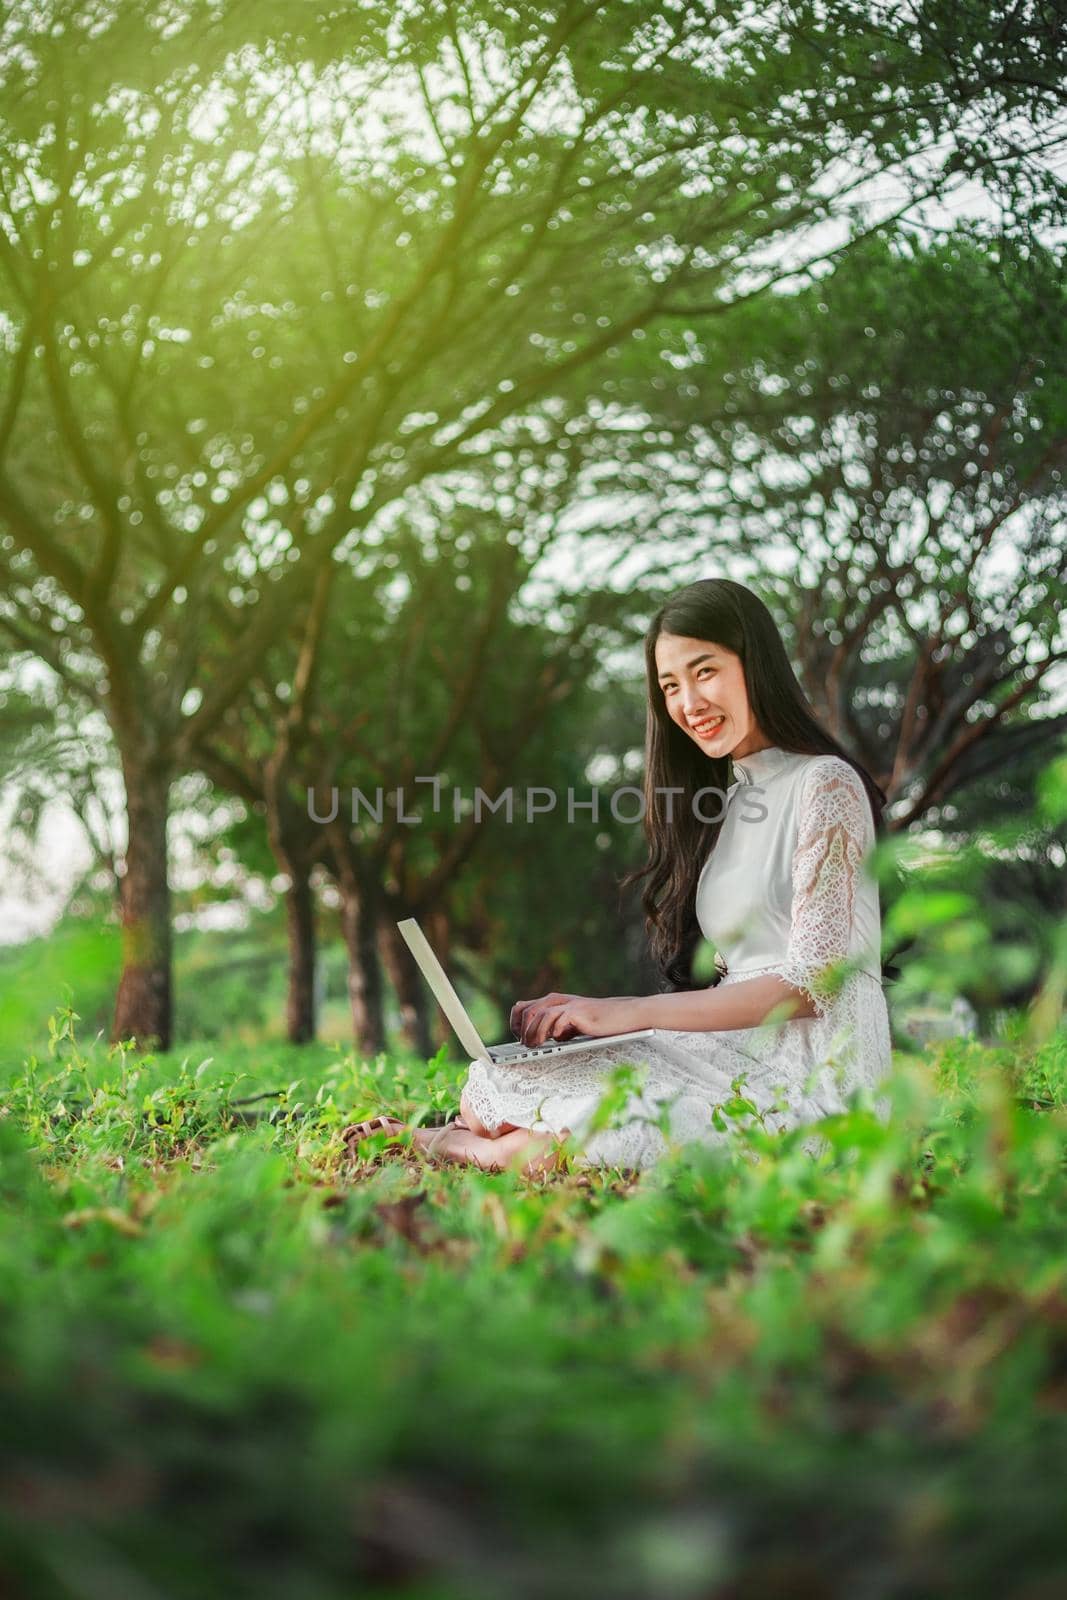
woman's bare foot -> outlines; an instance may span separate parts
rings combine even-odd
[[[563,1165],[561,1151],[551,1148],[557,1144],[557,1136],[551,1133],[536,1133],[520,1127],[498,1137],[488,1138],[451,1124],[443,1129],[416,1129],[413,1135],[413,1143],[433,1160],[480,1167],[485,1170],[496,1171],[519,1169],[525,1177],[556,1170]],[[569,1130],[564,1130],[561,1138],[569,1137]]]
[[[435,1134],[445,1131],[442,1127],[424,1129],[411,1127],[401,1119],[384,1114],[349,1125],[342,1130],[342,1140],[354,1149],[363,1141],[383,1133],[387,1135],[387,1145],[396,1145],[400,1140],[400,1136],[410,1131],[413,1135],[426,1133]],[[461,1118],[457,1118],[446,1127],[467,1129],[467,1125]]]
[[[412,1127],[400,1119],[384,1115],[350,1125],[342,1134],[355,1150],[362,1140],[384,1132],[388,1135],[390,1144],[396,1145],[403,1134],[411,1132],[411,1146],[435,1161],[477,1166],[490,1172],[518,1168],[526,1177],[557,1170],[564,1164],[561,1151],[551,1148],[557,1144],[557,1136],[551,1133],[539,1133],[509,1124],[506,1131],[489,1136],[475,1133],[460,1116],[440,1127]],[[569,1138],[570,1130],[564,1129],[559,1139]]]

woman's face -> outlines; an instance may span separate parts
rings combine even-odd
[[[724,647],[710,641],[661,633],[654,646],[658,680],[668,715],[711,757],[748,755],[768,744],[751,713],[740,656]]]

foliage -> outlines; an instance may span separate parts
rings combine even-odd
[[[719,1146],[679,1150],[640,1177],[575,1171],[551,1180],[430,1166],[375,1139],[348,1161],[337,1136],[344,1121],[386,1106],[429,1120],[456,1108],[456,1065],[279,1046],[171,1061],[80,1043],[70,1007],[53,1014],[49,1045],[9,1075],[0,1116],[0,1269],[7,1307],[0,1347],[5,1486],[2,1571],[11,1593],[80,1594],[87,1569],[111,1592],[298,1596],[572,1594],[598,1596],[937,1592],[944,1596],[1019,1593],[1062,1568],[1058,1485],[1067,1453],[1067,1272],[1059,1245],[1067,1212],[1067,1033],[1033,1048],[954,1042],[921,1061],[897,1061],[887,1126],[862,1103],[822,1126],[828,1146],[816,1160],[802,1151],[803,1130],[772,1137],[733,1104]]]
[[[95,708],[97,747],[63,747],[62,774],[89,807],[97,760],[119,761],[127,797],[127,871],[117,873],[128,937],[114,1031],[170,1039],[169,904],[164,855],[170,780],[197,770],[224,729],[258,762],[248,703],[261,675],[286,706],[283,755],[311,699],[313,673],[300,639],[338,567],[411,579],[403,520],[417,501],[434,538],[442,525],[465,540],[488,504],[514,526],[497,531],[531,566],[564,517],[595,495],[626,502],[625,462],[639,462],[649,499],[621,521],[659,514],[664,489],[707,476],[701,436],[677,437],[679,417],[721,413],[730,381],[727,331],[701,385],[695,348],[783,285],[807,282],[900,216],[925,226],[928,201],[993,204],[975,251],[978,273],[998,231],[1024,261],[1063,216],[1060,21],[1047,7],[1025,2],[1003,15],[926,0],[913,9],[843,0],[779,5],[770,26],[757,7],[690,0],[501,7],[470,0],[447,4],[217,6],[204,0],[10,0],[0,19],[0,338],[7,359],[0,408],[0,637],[19,659],[47,662],[75,709]],[[697,528],[703,558],[726,539]],[[240,760],[230,781],[247,800]],[[863,281],[851,308],[867,316]]]
[[[48,935],[0,949],[0,1074],[20,1062],[25,1054],[25,1040],[40,1037],[58,995],[70,1005],[76,995],[84,1027],[90,1034],[106,1027],[113,1000],[120,958],[118,928],[67,916]]]
[[[1034,1001],[1033,1026],[1046,1032],[1061,1011],[1067,972],[1067,919],[1062,910],[1062,894],[1057,894],[1051,914],[1039,905],[1033,912],[1022,895],[1012,892],[1029,863],[1048,859],[1060,879],[1067,836],[1067,756],[1060,754],[1034,775],[1035,804],[1027,811],[1007,814],[970,835],[942,838],[934,848],[912,833],[888,837],[872,853],[871,867],[882,888],[883,947],[908,952],[902,973],[893,986],[895,1003],[903,1007],[925,997],[947,1002],[962,994],[984,1015],[1014,1004],[1018,995]]]
[[[956,801],[977,780],[1042,756],[1067,727],[1067,715],[1049,702],[1065,656],[1062,619],[1067,598],[1067,542],[1064,537],[1063,470],[1067,455],[1067,324],[1063,248],[988,238],[980,225],[959,223],[939,237],[901,225],[868,236],[812,283],[738,307],[722,322],[693,333],[685,359],[690,389],[670,398],[685,429],[704,435],[705,472],[669,514],[670,527],[730,525],[737,559],[751,559],[776,588],[793,662],[818,715],[891,793],[898,826],[921,817],[935,823],[947,798]]]

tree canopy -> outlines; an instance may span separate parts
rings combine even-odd
[[[128,952],[115,1031],[164,1038],[169,1034],[166,825],[169,786],[223,719],[284,627],[313,601],[322,572],[387,536],[390,509],[446,472],[489,469],[481,491],[519,507],[551,473],[578,492],[580,466],[608,492],[629,453],[651,450],[696,387],[683,359],[693,331],[724,322],[778,286],[801,283],[895,218],[979,189],[994,201],[1003,228],[1025,240],[1062,217],[1060,22],[1037,4],[993,10],[928,2],[909,8],[831,0],[771,7],[613,0],[494,8],[475,1],[360,6],[15,0],[0,22],[0,334],[9,360],[0,405],[0,630],[108,716],[125,782],[130,826],[122,889]]]

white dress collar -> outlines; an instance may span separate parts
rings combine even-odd
[[[731,763],[735,781],[752,784],[762,784],[796,760],[796,753],[787,751],[775,746],[768,746]]]

